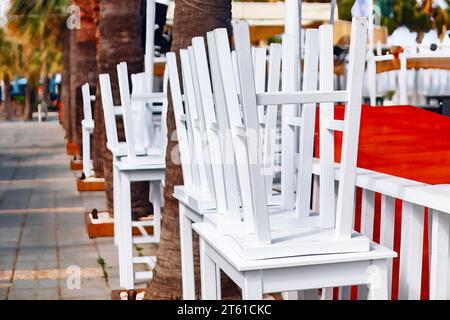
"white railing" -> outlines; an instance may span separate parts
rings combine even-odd
[[[424,250],[424,236],[428,237],[428,251],[429,261],[425,262],[429,264],[429,293],[430,299],[450,299],[449,231],[450,227],[450,185],[430,185],[365,169],[358,168],[356,186],[362,189],[361,208],[361,232],[372,239],[374,231],[379,231],[381,244],[394,250],[394,236],[396,240],[400,235],[395,233],[396,213],[396,200],[400,200],[402,204],[401,221],[401,242],[399,255],[400,265],[398,279],[398,298],[411,300],[420,299],[422,292],[422,265]],[[381,217],[380,230],[374,230],[375,210],[375,194],[381,194]],[[313,174],[320,175],[319,161],[315,161],[313,168]],[[424,234],[425,218],[425,212],[428,212],[428,234]],[[336,180],[339,180],[339,166],[336,165]],[[390,270],[390,288],[392,288],[392,264]],[[318,195],[318,188],[314,188],[315,194]],[[319,203],[316,199],[315,203]]]

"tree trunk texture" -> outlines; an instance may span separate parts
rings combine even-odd
[[[164,196],[165,202],[160,244],[157,253],[157,265],[154,271],[154,278],[149,282],[146,292],[145,299],[177,299],[182,298],[181,269],[179,227],[178,202],[172,196],[174,186],[183,184],[182,172],[180,166],[171,161],[171,156],[177,144],[172,138],[176,129],[170,91],[168,95],[169,100],[167,121],[168,131],[168,142],[166,157],[166,171]],[[178,54],[179,50],[190,45],[193,37],[200,36],[206,37],[206,33],[217,28],[227,28],[231,34],[231,0],[217,0],[213,1],[197,0],[177,0],[175,9],[173,31],[173,41],[171,50]],[[228,279],[223,279],[223,299],[234,298],[239,295],[235,285]],[[200,289],[199,278],[199,255],[198,238],[194,236],[194,261],[196,273],[196,287]]]
[[[35,88],[31,85],[29,80],[27,80],[27,83],[25,89],[25,106],[22,117],[23,120],[28,121],[32,120],[32,114],[36,107],[36,88]]]
[[[4,86],[4,90],[3,94],[4,96],[4,100],[2,106],[3,112],[6,120],[10,120],[12,116],[12,112],[11,93],[11,89],[10,78],[8,74],[5,74],[3,78]]]
[[[71,32],[67,29],[64,36],[63,41],[63,65],[62,84],[61,91],[62,89],[63,117],[63,126],[65,130],[65,139],[69,142],[73,141],[71,125],[70,100],[70,85],[71,63],[71,47],[70,36]]]
[[[81,88],[86,82],[91,83],[95,83],[96,75],[96,31],[97,27],[95,17],[95,0],[75,0],[74,3],[80,8],[81,20],[81,28],[71,30],[71,51],[70,94],[71,126],[73,141],[78,145],[81,151],[82,141],[81,121],[83,120],[83,104]]]
[[[96,101],[92,103],[92,113],[95,125],[94,130],[91,141],[92,151],[91,149],[91,154],[93,165],[94,170],[97,177],[102,178],[104,177],[103,154],[105,151],[104,145],[106,144],[105,135],[101,133],[105,131],[104,124],[104,120],[101,101],[96,99]],[[96,64],[98,59],[98,51],[100,35],[99,28],[99,17],[100,5],[99,0],[95,0],[94,5],[94,20],[97,26],[96,31],[95,37],[96,47]],[[100,97],[98,84],[98,74],[92,85],[95,89],[95,92],[91,90],[91,93],[96,95],[97,99]],[[97,74],[100,73],[96,65]]]
[[[114,101],[115,105],[120,105],[120,99],[116,67],[119,62],[127,62],[129,74],[139,73],[144,71],[144,54],[143,49],[140,44],[141,29],[140,0],[132,0],[128,1],[118,0],[100,0],[99,38],[99,42],[97,54],[97,69],[99,74],[106,73],[110,75]],[[152,212],[152,207],[148,200],[149,192],[149,182],[133,182],[131,189],[132,210],[134,217],[145,216]],[[113,213],[113,187],[112,154],[106,149],[106,133],[103,125],[101,128],[103,155],[103,163],[108,210]],[[118,122],[118,132],[120,141],[124,139],[123,122]],[[100,90],[97,91],[96,107],[101,110],[101,97]]]

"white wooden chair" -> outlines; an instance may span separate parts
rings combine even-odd
[[[311,31],[307,42],[304,89],[315,93],[303,93],[286,90],[286,93],[267,93],[258,95],[255,90],[250,56],[244,56],[247,52],[247,40],[235,41],[241,88],[240,98],[236,92],[232,70],[231,56],[226,53],[228,42],[225,37],[216,38],[218,55],[225,96],[238,172],[244,220],[248,232],[231,233],[243,256],[248,259],[272,258],[285,256],[360,251],[369,251],[369,240],[361,235],[352,233],[352,222],[354,191],[354,173],[356,166],[357,147],[359,131],[359,119],[361,107],[358,95],[344,91],[335,92],[331,90],[317,93],[317,70],[319,46],[318,32]],[[324,124],[329,131],[338,130],[344,131],[344,145],[342,163],[348,179],[339,186],[338,203],[335,208],[321,210],[322,225],[316,225],[310,209],[315,115],[315,104],[319,102],[344,102],[348,102],[348,117],[342,122],[331,120]],[[287,193],[282,203],[284,213],[298,218],[298,229],[293,228],[291,223],[276,225],[271,231],[267,197],[262,195],[264,186],[261,164],[257,108],[252,104],[271,104],[284,104],[283,109],[290,111],[284,113],[283,123],[291,129],[284,129],[282,141],[282,153],[291,154],[291,161],[287,156],[282,171],[293,177],[295,170],[295,139],[296,127],[300,127],[299,151],[297,181],[291,179],[291,184],[296,186],[297,193]],[[352,65],[350,69],[352,82],[358,75],[358,70]],[[301,117],[296,115],[295,104],[303,104]],[[235,32],[235,39],[245,36],[246,28],[241,26],[240,34]],[[325,168],[334,168],[334,160],[322,163]],[[349,86],[349,90],[359,92],[358,87]],[[208,220],[215,215],[207,215]],[[365,50],[362,64],[364,65]]]
[[[319,40],[315,31],[308,31],[306,43],[304,92],[292,92],[257,94],[254,86],[251,58],[248,24],[244,21],[233,24],[241,92],[239,99],[242,105],[243,121],[233,78],[231,73],[232,65],[228,39],[216,38],[218,60],[233,140],[234,153],[236,158],[241,196],[251,198],[251,207],[246,209],[247,203],[243,198],[244,220],[249,225],[249,220],[254,224],[247,229],[255,233],[239,232],[226,237],[222,236],[207,222],[194,224],[193,229],[199,233],[201,242],[202,297],[206,299],[220,298],[217,277],[217,267],[228,274],[241,288],[245,299],[261,299],[263,293],[291,290],[301,290],[342,285],[348,282],[352,284],[367,284],[371,286],[370,297],[379,299],[387,298],[387,263],[396,253],[374,244],[370,247],[368,239],[352,232],[357,148],[362,94],[362,82],[367,34],[367,18],[354,19],[352,35],[348,90],[340,92],[331,90],[333,73],[332,52],[332,27],[322,27],[320,32],[321,90],[317,91],[314,76],[317,72]],[[297,198],[285,203],[292,206],[294,201],[296,218],[306,217],[303,228],[287,225],[271,228],[268,206],[260,162],[260,148],[251,144],[259,144],[257,105],[272,105],[287,104],[293,113],[282,121],[300,126],[301,135],[309,139],[300,139]],[[314,133],[314,121],[310,122],[315,116],[316,103],[321,103],[325,110],[321,112],[321,127],[329,134],[335,130],[344,131],[343,155],[341,163],[341,177],[335,205],[334,177],[334,160],[328,161],[335,151],[326,143],[328,156],[321,158],[321,171],[332,171],[333,175],[321,175],[321,184],[326,186],[321,193],[320,225],[306,224],[311,209],[302,202],[311,197],[298,195],[309,193],[312,170],[312,140]],[[324,117],[332,115],[333,102],[348,101],[345,120],[338,121]],[[288,104],[303,104],[301,117],[295,116],[295,109]],[[283,144],[292,142],[284,139]]]
[[[192,46],[180,53],[182,64],[185,96],[181,94],[175,55],[171,52],[167,56],[167,63],[169,75],[177,128],[177,134],[184,180],[185,185],[176,187],[174,196],[180,201],[180,223],[183,284],[184,299],[191,299],[195,298],[195,288],[193,278],[192,241],[191,223],[203,221],[203,215],[219,211],[223,214],[226,210],[226,203],[236,203],[239,196],[234,165],[223,162],[225,149],[221,150],[216,149],[219,129],[229,125],[223,116],[218,118],[223,121],[216,122],[215,112],[226,112],[223,106],[215,108],[211,89],[211,81],[207,75],[209,71],[206,60],[206,52],[202,38],[195,38]],[[267,160],[265,169],[271,190],[273,178],[273,164],[274,158],[271,154],[275,148],[275,140],[269,135],[275,131],[277,115],[276,105],[264,112],[261,108],[261,128],[265,130],[267,136],[266,141],[272,145],[265,144]],[[281,48],[280,44],[271,44],[268,67],[269,80],[268,90],[275,91],[279,90],[280,74]],[[261,91],[265,91],[266,61],[266,49],[254,48],[255,81]],[[197,161],[196,154],[188,151],[195,150],[195,143],[199,144],[203,147],[204,141],[198,139],[199,135],[194,135],[192,127],[194,123],[202,129],[207,141],[207,145],[214,148],[209,153],[211,162]],[[214,199],[209,195],[213,192],[199,192],[199,190],[210,190],[212,186],[204,173],[206,169],[210,171],[215,184]],[[220,79],[215,79],[213,85],[217,84]],[[199,114],[205,115],[200,119]],[[208,37],[212,36],[211,32]]]
[[[134,289],[134,280],[149,280],[152,276],[152,271],[138,272],[133,272],[133,263],[144,263],[151,269],[155,266],[156,257],[133,257],[133,244],[158,243],[160,238],[161,208],[161,183],[164,178],[165,166],[165,154],[148,155],[146,151],[136,148],[131,101],[126,64],[122,63],[117,66],[121,101],[122,105],[121,109],[123,118],[126,142],[118,143],[115,117],[118,107],[114,107],[112,97],[111,86],[109,75],[104,74],[100,75],[100,84],[108,143],[108,147],[113,153],[114,158],[113,162],[115,228],[115,240],[119,250],[120,287],[127,289]],[[132,181],[150,181],[153,191],[153,195],[150,200],[153,204],[154,211],[153,220],[132,221],[131,214],[131,194],[130,190]],[[137,227],[142,234],[138,237],[132,237],[132,227]],[[154,231],[153,235],[149,235],[144,228],[148,226],[153,226]],[[151,102],[156,98],[146,97]]]
[[[365,84],[364,91],[364,96],[369,97],[370,105],[375,107],[377,104],[377,98],[382,97],[390,90],[396,90],[397,84],[397,77],[398,71],[396,70],[378,73],[377,70],[377,62],[390,61],[394,60],[394,56],[390,54],[380,55],[375,55],[372,50],[369,50],[367,54],[367,64],[364,83]]]
[[[91,157],[91,149],[90,140],[94,130],[95,126],[92,116],[92,111],[91,102],[95,100],[95,95],[91,95],[90,92],[89,84],[87,83],[82,86],[83,108],[84,118],[81,123],[82,127],[82,142],[83,164],[83,171],[85,179],[88,179],[95,176],[93,169]]]

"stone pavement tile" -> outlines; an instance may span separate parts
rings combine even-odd
[[[84,229],[84,216],[82,212],[63,212],[65,213],[60,213],[57,215],[56,222],[58,227],[65,227],[72,228],[75,226],[82,226]]]
[[[8,300],[56,300],[59,298],[58,289],[56,288],[49,288],[43,289],[36,288],[32,289],[12,289],[8,296]]]
[[[0,300],[6,300],[7,298],[7,292],[8,290],[4,288],[0,288]]]
[[[21,165],[19,162],[19,165],[14,173],[13,177],[11,178],[14,180],[32,179],[34,178],[35,170],[35,166],[33,165]]]
[[[106,281],[103,277],[94,277],[92,278],[82,278],[81,283],[81,287],[82,289],[95,288],[101,288],[105,287],[106,288],[108,287],[108,283]]]
[[[54,208],[55,204],[56,192],[46,185],[42,185],[39,189],[35,188],[32,191],[31,196],[28,207],[31,208]]]
[[[0,202],[0,210],[3,209],[24,209],[28,207],[28,202],[30,195],[30,189],[24,188],[19,188],[15,189],[7,190],[3,196],[3,197]]]
[[[58,263],[56,259],[49,259],[45,260],[39,259],[31,259],[27,260],[21,259],[22,260],[18,260],[15,266],[16,271],[17,270],[34,270],[51,269],[55,269],[58,267]]]
[[[58,190],[56,192],[56,207],[77,207],[81,206],[82,201],[80,196],[75,190],[71,193],[67,192],[67,190],[62,190],[64,191]],[[75,180],[74,179],[73,184],[75,184]]]
[[[53,213],[38,213],[34,212],[36,213],[29,213],[26,218],[26,227],[43,226],[54,226],[56,222],[55,214]]]
[[[16,247],[8,246],[10,247],[4,246],[1,242],[0,245],[0,257],[12,257],[16,256],[17,252],[17,248]]]
[[[8,256],[0,256],[0,271],[3,270],[10,270],[13,268],[15,261],[15,255],[12,255]]]
[[[54,164],[49,164],[45,165],[37,164],[36,167],[36,169],[34,177],[36,179],[44,179],[53,178],[53,168]]]
[[[8,165],[10,166],[2,166],[0,169],[0,181],[6,181],[11,180],[13,176],[15,171],[16,171],[17,167],[12,165]]]
[[[61,298],[64,300],[110,300],[111,290],[105,286],[106,287],[84,288],[71,290],[66,288],[61,288]]]
[[[13,290],[18,289],[53,289],[58,288],[58,280],[56,279],[38,279],[22,280],[14,279],[13,282],[12,288]]]
[[[20,248],[18,260],[52,260],[56,260],[57,258],[57,250],[55,246],[43,247],[25,247],[23,246]]]

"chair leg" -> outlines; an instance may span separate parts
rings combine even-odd
[[[192,230],[191,226],[192,222],[186,217],[185,212],[186,209],[180,202],[179,207],[180,239],[181,266],[182,272],[183,300],[195,300],[195,276],[194,272],[193,249]]]
[[[161,208],[161,190],[160,181],[155,181],[151,184],[153,184],[153,199],[152,204],[153,202],[154,218],[154,238],[156,243],[160,243],[161,223],[161,217],[162,213]]]
[[[120,199],[121,195],[120,191],[119,191],[121,187],[120,178],[120,173],[118,169],[116,168],[114,164],[113,165],[113,199],[114,221],[114,242],[116,246],[117,246],[119,242],[120,232],[120,227],[119,229],[120,221],[120,216],[121,208]]]
[[[119,224],[120,228],[119,249],[119,260],[120,282],[120,287],[127,289],[134,289],[134,281],[133,260],[132,251],[133,247],[132,238],[132,227],[131,204],[131,187],[129,177],[124,173],[120,173],[120,177],[121,187],[120,191],[122,196],[121,203],[122,207]]]
[[[242,289],[242,300],[263,300],[262,281],[262,272],[258,270],[256,271],[249,271],[245,272],[244,279],[244,285]]]
[[[205,247],[206,245],[203,239],[200,239],[200,257],[201,279],[201,292],[202,300],[218,300],[217,293],[217,282],[216,278],[217,274],[216,269],[216,264],[208,255]]]
[[[369,285],[368,300],[388,300],[388,291],[387,260],[378,260],[372,262],[371,270],[368,270],[369,274],[369,280],[368,287]]]

